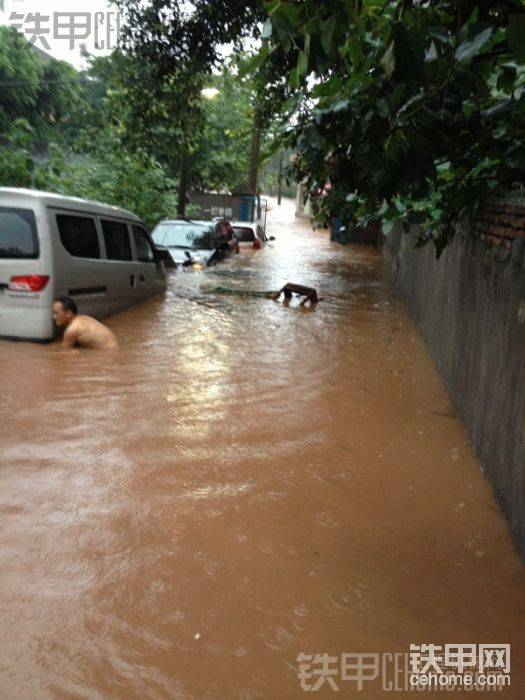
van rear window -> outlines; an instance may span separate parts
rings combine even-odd
[[[8,207],[0,207],[0,258],[20,259],[21,258],[37,258],[39,254],[38,238],[34,213],[30,210]]]
[[[67,215],[57,215],[56,217],[60,238],[62,243],[65,248],[72,256],[84,258],[100,258],[100,249],[97,231],[94,219],[86,217]]]

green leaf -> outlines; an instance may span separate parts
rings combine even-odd
[[[357,67],[363,59],[363,53],[360,39],[355,36],[349,36],[347,40],[346,45],[348,49],[348,53],[354,67]]]
[[[311,34],[306,32],[305,36],[304,45],[304,51],[307,56],[309,56],[310,52],[311,38]]]
[[[430,47],[426,53],[425,56],[425,62],[428,63],[432,62],[436,60],[437,60],[438,56],[435,43],[433,42],[432,42]]]
[[[260,51],[248,59],[239,69],[239,77],[243,78],[252,73],[256,71],[264,62],[267,58],[269,54],[269,49],[267,45],[263,45]]]
[[[299,78],[303,76],[307,73],[308,67],[308,59],[306,55],[303,51],[300,51],[299,54],[297,68],[297,77]]]
[[[444,44],[451,44],[452,38],[450,34],[445,27],[430,27],[428,33],[430,37]]]
[[[336,114],[342,112],[347,111],[349,106],[349,100],[343,99],[344,100],[339,100],[330,106],[326,111],[332,114]]]
[[[323,27],[321,35],[321,44],[326,55],[330,56],[334,48],[333,45],[333,38],[335,30],[337,19],[334,14],[332,17],[323,23]]]
[[[275,11],[281,4],[282,0],[271,0],[271,2],[266,2],[264,3],[266,11],[267,11],[269,15],[272,15]]]
[[[525,14],[521,14],[514,17],[513,21],[509,25],[506,32],[509,45],[519,63],[525,63]]]
[[[263,162],[269,158],[277,152],[283,147],[283,141],[281,136],[278,136],[273,139],[265,150],[262,154],[261,159]]]
[[[299,79],[298,72],[297,68],[295,68],[290,71],[289,76],[289,83],[293,88],[297,89],[299,86]]]
[[[297,30],[302,22],[302,16],[301,7],[290,2],[280,2],[272,14],[275,16],[280,15],[286,19],[291,29]]]
[[[339,94],[343,86],[343,80],[338,76],[331,76],[326,82],[315,85],[312,89],[312,97],[324,97],[335,98],[335,96]]]
[[[393,202],[396,209],[400,214],[404,214],[405,213],[407,209],[405,205],[400,199],[396,198],[394,198]]]
[[[381,60],[380,64],[388,78],[390,79],[394,72],[396,64],[395,58],[394,45],[392,41]]]
[[[387,235],[391,232],[395,225],[395,221],[393,220],[388,220],[390,221],[382,222],[382,231],[383,235]]]
[[[472,40],[463,41],[458,47],[455,53],[455,56],[457,60],[462,62],[471,60],[475,56],[479,54],[490,38],[493,31],[492,27],[490,27],[485,29],[474,37]]]
[[[499,116],[507,111],[511,107],[513,103],[512,99],[509,98],[498,101],[494,106],[488,109],[482,111],[482,116],[489,119],[492,119]]]
[[[516,66],[512,66],[504,65],[500,74],[497,80],[497,88],[503,92],[507,94],[512,94],[516,86],[517,70]]]

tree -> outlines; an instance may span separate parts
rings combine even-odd
[[[44,69],[41,61],[36,53],[32,51],[26,40],[14,28],[0,27],[0,80],[1,88],[0,111],[0,133],[4,133],[8,128],[11,120],[19,118],[29,118],[34,112],[40,90],[39,82],[42,77]]]
[[[220,49],[224,44],[240,41],[241,37],[253,32],[256,18],[260,11],[258,2],[241,2],[237,0],[195,0],[191,3],[180,0],[157,0],[145,6],[140,0],[120,0],[119,4],[124,14],[123,42],[120,51],[123,66],[132,70],[124,88],[130,98],[130,115],[144,135],[155,137],[168,131],[173,132],[173,138],[164,143],[164,148],[171,152],[178,149],[180,156],[179,199],[179,215],[184,215],[189,162],[192,150],[196,147],[203,124],[200,93],[210,76],[213,68],[221,62]]]
[[[247,81],[239,76],[237,61],[232,59],[223,68],[220,73],[212,78],[212,86],[219,92],[211,99],[204,99],[202,104],[203,124],[192,155],[192,170],[191,185],[202,190],[232,189],[245,183],[249,167],[250,142],[254,119],[254,106],[253,91]]]
[[[419,244],[432,240],[439,254],[456,233],[457,223],[472,218],[485,199],[523,182],[525,171],[525,16],[522,3],[517,0],[495,2],[438,0],[429,3],[412,0],[363,0],[334,0],[329,5],[308,0],[297,2],[274,0],[266,4],[268,19],[263,32],[268,42],[258,60],[274,71],[274,88],[279,90],[286,79],[297,99],[287,104],[292,125],[281,139],[298,153],[293,172],[298,180],[306,179],[311,196],[319,202],[326,217],[339,216],[362,223],[378,217],[386,234],[397,220],[420,225]]]
[[[66,62],[56,60],[33,47],[12,27],[0,27],[0,134],[6,134],[10,129],[13,119],[25,119],[35,131],[36,141],[42,146],[50,140],[68,142],[74,137],[73,133],[84,123],[87,104],[83,101],[82,88],[79,82],[79,75],[73,67]]]
[[[19,118],[14,120],[3,136],[4,145],[0,148],[0,184],[15,187],[31,187],[33,183],[35,163],[30,153],[34,137],[34,132],[27,119]]]
[[[139,215],[148,226],[153,226],[162,218],[175,214],[176,206],[175,183],[170,180],[162,166],[153,158],[143,151],[132,151],[126,148],[115,129],[110,124],[103,132],[99,132],[97,140],[92,145],[91,149],[85,149],[83,153],[78,153],[73,157],[58,147],[50,148],[49,159],[37,165],[33,180],[36,187],[72,196],[77,196],[97,201],[101,201],[128,209]]]

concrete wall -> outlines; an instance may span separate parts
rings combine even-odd
[[[212,193],[207,193],[189,192],[189,200],[191,204],[195,204],[201,208],[201,217],[206,220],[210,220],[215,217],[220,216],[235,220],[239,219],[242,206],[242,195],[235,195]]]
[[[216,217],[223,217],[232,221],[242,221],[257,222],[265,232],[266,228],[267,211],[268,203],[266,199],[259,196],[255,198],[251,195],[246,195],[238,193],[228,194],[211,193],[189,192],[189,199],[190,203],[200,207],[200,215],[193,217],[198,219],[210,220]]]
[[[508,203],[488,209],[477,224],[477,238],[457,238],[437,261],[432,245],[414,251],[414,233],[393,232],[384,240],[383,252],[389,276],[419,328],[469,435],[475,450],[505,514],[520,553],[525,556],[525,204]],[[497,245],[497,254],[490,250]]]

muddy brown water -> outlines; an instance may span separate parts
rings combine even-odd
[[[511,643],[511,685],[501,697],[525,698],[525,596],[523,570],[495,500],[417,330],[382,276],[380,256],[372,249],[338,246],[294,218],[290,201],[271,211],[269,229],[277,238],[260,252],[249,250],[213,270],[174,273],[167,294],[107,320],[123,347],[117,356],[95,351],[66,355],[58,347],[0,342],[1,432],[0,501],[0,698],[10,700],[61,698],[257,699],[355,697],[357,684],[337,678],[338,694],[325,683],[317,693],[302,691],[297,674],[299,653],[407,652],[411,643]],[[212,286],[261,290],[275,289],[288,280],[316,286],[325,298],[314,311],[265,300],[207,294]],[[359,696],[370,700],[390,696],[379,681],[368,682]]]

